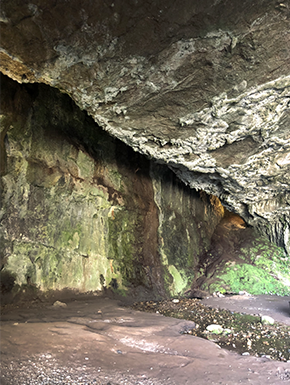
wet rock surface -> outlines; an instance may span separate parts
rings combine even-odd
[[[207,339],[216,343],[221,347],[230,350],[235,351],[243,355],[251,355],[269,358],[285,362],[290,361],[290,313],[285,315],[284,320],[289,326],[276,323],[272,317],[257,314],[253,315],[207,306],[198,299],[183,299],[179,300],[169,300],[160,302],[148,301],[134,304],[133,309],[137,309],[142,311],[159,313],[166,316],[184,319],[194,321],[195,325],[192,329],[183,331],[185,333]],[[288,303],[286,298],[279,303]],[[239,301],[239,299],[235,299],[233,295],[233,301]],[[256,298],[252,297],[253,303]]]
[[[167,317],[154,313],[146,313],[134,310],[114,299],[90,296],[69,299],[59,298],[68,306],[64,308],[55,308],[53,304],[55,300],[44,302],[37,301],[24,304],[8,305],[2,308],[1,331],[1,384],[7,385],[58,384],[117,385],[121,384],[134,385],[163,385],[215,384],[219,383],[226,384],[249,383],[257,385],[285,384],[289,381],[290,367],[289,362],[273,360],[263,357],[243,356],[220,348],[216,343],[184,333],[192,329],[194,324],[190,321]],[[174,304],[180,306],[181,302]]]

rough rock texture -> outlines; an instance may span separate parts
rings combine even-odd
[[[96,123],[76,106],[69,97],[50,87],[43,85],[22,85],[2,76],[1,104],[2,150],[0,231],[1,241],[1,290],[3,294],[16,293],[21,289],[32,291],[37,288],[43,290],[76,289],[82,292],[105,290],[109,287],[124,293],[129,288],[143,285],[160,296],[173,295],[186,290],[198,275],[199,260],[209,247],[214,230],[224,214],[224,210],[218,198],[191,189],[180,182],[173,172],[163,165],[157,165],[99,128]]]
[[[224,205],[242,216],[247,223],[256,227],[273,241],[290,251],[289,236],[289,183],[289,157],[290,41],[289,3],[272,0],[194,0],[145,2],[136,0],[81,2],[77,1],[3,0],[1,6],[1,71],[19,82],[43,82],[64,91],[104,129],[136,150],[168,164],[181,179],[191,187],[218,196]]]

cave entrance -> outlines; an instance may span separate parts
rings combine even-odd
[[[1,107],[8,127],[0,145],[6,150],[5,168],[1,179],[3,211],[1,226],[4,249],[2,254],[4,281],[3,291],[10,292],[17,284],[17,290],[38,287],[42,290],[71,288],[83,291],[110,289],[128,291],[141,286],[163,296],[183,294],[193,281],[192,288],[211,292],[216,289],[233,290],[227,282],[218,286],[223,269],[246,265],[248,270],[242,277],[237,277],[241,287],[250,283],[249,277],[254,268],[262,283],[256,292],[270,291],[267,284],[277,277],[289,275],[282,266],[288,261],[280,258],[278,249],[261,238],[253,228],[248,227],[240,216],[225,209],[218,198],[185,185],[178,177],[178,170],[145,157],[103,131],[100,127],[74,104],[68,96],[44,85],[20,85],[7,78],[2,85]],[[259,254],[269,268],[267,277],[262,277],[263,266]],[[274,293],[284,293],[274,283]]]

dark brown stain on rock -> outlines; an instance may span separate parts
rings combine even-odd
[[[154,193],[152,181],[150,174],[150,161],[143,156],[135,152],[131,149],[120,142],[116,149],[116,157],[119,171],[129,190],[123,196],[127,210],[137,210],[139,219],[135,227],[135,238],[137,241],[135,248],[137,254],[135,258],[135,263],[140,263],[145,271],[147,278],[145,278],[149,286],[157,291],[160,295],[165,296],[166,292],[164,288],[163,271],[163,267],[160,260],[158,241],[159,213],[158,208],[154,200]]]

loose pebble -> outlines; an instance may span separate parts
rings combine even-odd
[[[264,325],[274,325],[275,321],[272,317],[268,316],[261,316],[261,323]]]
[[[222,326],[214,324],[213,324],[206,326],[206,330],[212,333],[216,334],[220,334],[224,331],[223,330]]]
[[[53,305],[53,307],[60,308],[66,308],[67,306],[67,304],[63,302],[59,301],[55,301]]]

